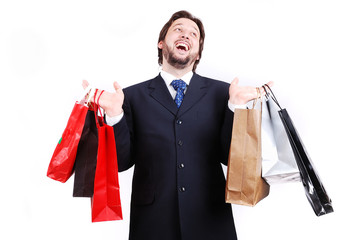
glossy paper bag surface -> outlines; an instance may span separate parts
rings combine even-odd
[[[262,177],[270,184],[293,182],[297,182],[301,180],[300,175],[294,155],[285,129],[278,113],[279,107],[274,103],[273,99],[269,97],[264,102],[262,113]]]
[[[89,110],[87,114],[83,130],[80,141],[78,147],[75,163],[74,170],[75,168],[74,177],[74,182],[73,197],[92,197],[94,188],[94,182],[97,160],[98,140],[98,136],[96,122],[93,110]]]
[[[329,213],[333,212],[332,202],[328,195],[320,178],[315,167],[314,166],[295,127],[286,109],[281,109],[279,113],[284,125],[289,139],[294,153],[297,164],[301,174],[303,184],[307,198],[313,209],[316,215],[319,216]]]
[[[99,120],[97,125],[98,129],[98,142],[97,163],[94,184],[94,192],[91,203],[92,203],[92,221],[95,222],[117,220],[123,220],[118,177],[118,172],[117,157],[115,139],[113,128],[103,123],[103,118],[96,115]]]
[[[53,179],[61,182],[65,182],[69,179],[73,172],[73,168],[76,156],[78,144],[80,140],[88,108],[87,106],[79,103],[76,103],[72,111],[64,131],[61,138],[56,147],[50,162],[47,173],[47,176]]]

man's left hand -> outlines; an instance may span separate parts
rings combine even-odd
[[[256,87],[248,86],[240,86],[238,85],[239,79],[235,78],[230,85],[229,90],[229,100],[231,104],[238,105],[244,105],[248,103],[250,101],[257,98],[258,96],[257,90]],[[260,92],[263,97],[265,95],[265,91],[263,87],[260,87]],[[271,81],[266,84],[270,87],[271,87],[275,84]]]

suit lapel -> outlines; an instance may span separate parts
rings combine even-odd
[[[207,87],[206,83],[203,78],[195,73],[194,73],[184,97],[183,101],[180,107],[178,112],[178,116],[180,116],[186,112],[202,98],[207,92]]]
[[[195,73],[192,78],[185,94],[184,99],[180,108],[178,109],[174,101],[171,96],[165,83],[161,76],[159,75],[150,82],[149,87],[149,91],[150,95],[164,107],[174,115],[180,116],[186,112],[204,96],[207,92],[207,87],[206,83],[203,78]]]
[[[178,109],[168,90],[168,89],[163,79],[159,74],[158,76],[151,81],[149,85],[149,92],[152,97],[156,100],[164,107],[174,115],[176,115],[178,111]]]

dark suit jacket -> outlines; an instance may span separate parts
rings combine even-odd
[[[160,75],[153,79],[124,89],[125,98],[124,107],[125,116],[119,123],[114,126],[117,148],[119,171],[124,171],[135,164],[132,189],[130,229],[130,240],[203,240],[233,240],[237,238],[230,204],[225,204],[225,180],[221,164],[227,164],[233,120],[233,114],[228,108],[228,96],[229,84],[194,74],[189,85],[181,107],[177,108],[163,80]]]

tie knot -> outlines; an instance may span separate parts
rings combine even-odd
[[[176,91],[179,89],[182,89],[180,90],[184,91],[187,85],[186,84],[183,80],[179,79],[175,80],[174,79],[171,83],[171,84]]]

